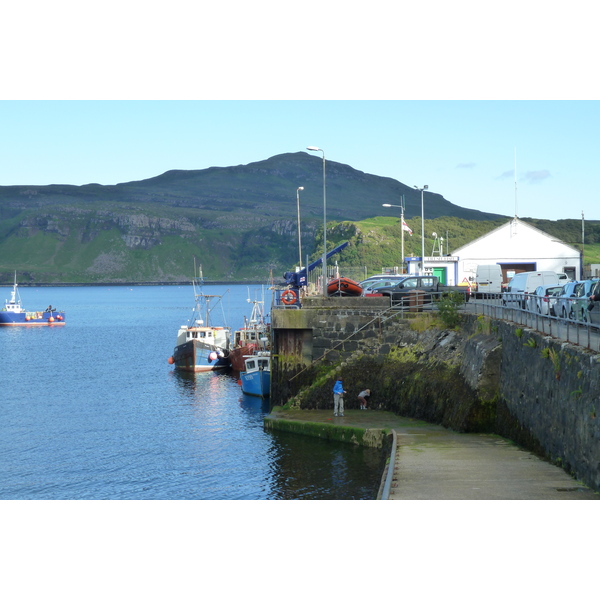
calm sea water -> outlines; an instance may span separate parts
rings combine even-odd
[[[193,289],[187,286],[142,287],[118,287],[20,288],[24,308],[34,311],[50,304],[67,311],[66,327],[0,328],[0,499],[344,499],[373,499],[382,476],[379,451],[263,429],[263,418],[269,408],[256,398],[243,395],[234,374],[178,375],[166,361],[172,352],[178,327],[188,321],[193,303]],[[239,327],[252,308],[246,298],[262,299],[261,286],[205,286],[206,294],[224,294],[223,305],[229,325]],[[0,300],[10,296],[7,288]],[[265,297],[265,306],[270,306],[270,297]]]

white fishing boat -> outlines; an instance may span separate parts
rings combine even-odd
[[[174,365],[176,370],[190,372],[201,372],[225,369],[230,366],[229,356],[230,342],[230,328],[225,325],[224,315],[222,320],[223,325],[217,326],[212,324],[212,313],[221,303],[222,296],[203,294],[203,284],[202,267],[199,268],[199,276],[193,278],[195,304],[191,318],[187,325],[182,325],[179,329],[175,348],[168,362]]]

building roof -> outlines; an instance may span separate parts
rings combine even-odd
[[[502,255],[503,258],[519,258],[523,256],[567,256],[580,257],[580,250],[562,241],[515,217],[504,224],[476,239],[454,250],[451,255],[463,257],[493,258]]]

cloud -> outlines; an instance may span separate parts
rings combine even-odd
[[[476,165],[476,163],[471,162],[469,163],[460,163],[455,167],[458,169],[471,169],[475,167]]]
[[[539,170],[537,171],[530,171],[526,172],[523,178],[526,181],[531,184],[536,184],[552,176],[548,170]]]
[[[546,170],[540,170],[536,171],[530,171],[526,172],[523,176],[519,178],[520,181],[524,181],[530,184],[536,184],[541,182],[546,179],[551,177],[550,171]],[[509,179],[514,179],[514,170],[504,172],[495,179],[499,180]]]

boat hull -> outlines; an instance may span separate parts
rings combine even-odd
[[[348,278],[340,277],[342,278],[337,278],[329,282],[327,289],[328,295],[333,296],[360,296],[362,293],[362,289],[358,283]]]
[[[30,312],[26,311],[18,312],[13,312],[4,310],[0,310],[0,326],[61,326],[66,324],[65,312],[59,311],[36,311]]]
[[[211,348],[206,347],[196,340],[192,340],[183,344],[176,346],[172,358],[175,369],[179,371],[190,372],[205,372],[229,368],[230,364],[228,357],[223,352],[219,352]]]
[[[257,348],[257,344],[248,344],[241,347],[236,348],[230,351],[229,356],[230,364],[232,369],[236,371],[241,372],[245,370],[245,360],[248,356],[256,354]]]
[[[266,397],[270,395],[270,371],[266,370],[261,370],[259,371],[255,371],[249,372],[245,371],[240,373],[240,376],[242,391],[246,394],[254,396]]]

